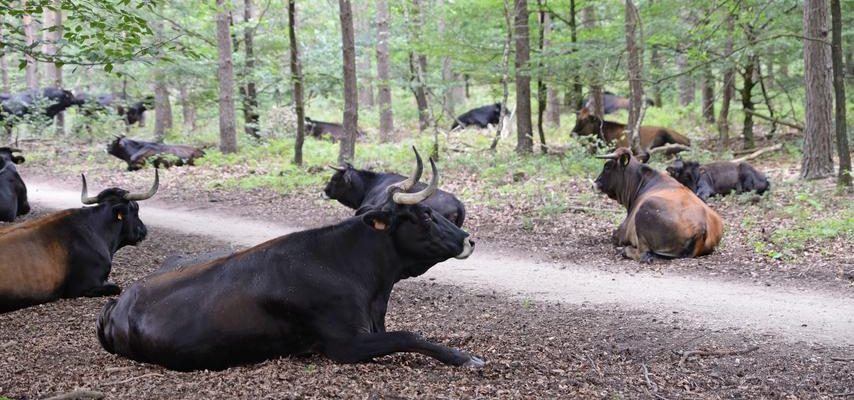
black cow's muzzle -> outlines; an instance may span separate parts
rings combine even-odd
[[[463,248],[462,252],[454,257],[457,259],[466,259],[472,254],[474,250],[475,242],[467,236],[464,239]]]

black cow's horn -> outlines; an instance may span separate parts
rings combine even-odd
[[[438,188],[439,178],[439,174],[435,163],[431,157],[429,160],[431,165],[432,175],[430,183],[424,190],[414,193],[406,193],[398,192],[393,195],[393,202],[404,205],[414,205],[430,197]]]
[[[423,162],[415,146],[411,146],[414,152],[416,157],[416,167],[411,176],[405,180],[395,184],[391,185],[390,184],[390,188],[398,188],[402,191],[405,192],[411,189],[419,180],[421,176],[423,169]]]
[[[134,193],[129,193],[124,196],[124,199],[130,201],[139,201],[148,199],[152,197],[157,191],[159,187],[159,176],[158,171],[159,170],[155,169],[155,177],[154,184],[148,192],[140,194]]]
[[[18,152],[22,152],[23,151],[17,148],[9,148],[9,151],[12,153]]]
[[[335,166],[331,165],[327,165],[328,167],[336,171],[341,172],[345,172],[347,168]]]
[[[81,200],[82,204],[86,205],[97,204],[98,196],[90,197],[88,196],[88,192],[86,179],[84,174],[81,174],[82,181],[82,185]]]
[[[611,153],[603,155],[596,155],[595,158],[602,159],[615,159],[618,157],[615,151],[612,153]]]

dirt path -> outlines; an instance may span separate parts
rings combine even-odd
[[[581,264],[547,262],[528,254],[514,254],[479,243],[474,255],[466,261],[450,261],[432,269],[421,278],[485,291],[494,290],[525,298],[556,301],[572,304],[611,305],[665,315],[677,313],[699,326],[716,330],[746,330],[752,333],[776,335],[788,342],[805,341],[834,345],[854,342],[854,299],[848,295],[793,288],[774,288],[758,285],[655,273],[616,274],[586,268]],[[152,200],[141,207],[141,217],[146,224],[185,233],[204,235],[238,245],[248,246],[300,229],[264,221],[229,217],[210,209],[186,208]],[[28,182],[30,201],[47,208],[59,209],[79,206],[79,193],[58,188],[48,182]]]

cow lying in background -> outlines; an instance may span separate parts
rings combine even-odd
[[[470,110],[458,116],[453,123],[450,129],[452,130],[458,127],[462,127],[464,128],[471,125],[481,128],[486,128],[490,125],[496,126],[499,121],[501,109],[501,102],[480,107]],[[505,110],[505,114],[507,114],[506,109]]]
[[[641,262],[651,262],[655,256],[671,257],[696,257],[712,253],[722,237],[723,227],[721,217],[697,197],[694,193],[671,177],[635,160],[628,148],[619,148],[613,153],[597,157],[607,160],[601,173],[595,182],[596,188],[626,207],[628,214],[615,233],[614,238],[618,246],[625,246],[622,251],[625,256]]]
[[[154,96],[147,96],[141,100],[134,100],[128,99],[120,94],[109,94],[94,96],[82,94],[77,97],[79,103],[84,106],[83,110],[84,114],[89,115],[97,111],[103,111],[109,109],[114,109],[117,114],[122,117],[127,125],[132,125],[138,123],[143,119],[145,111],[154,109]]]
[[[624,134],[627,125],[610,121],[605,121],[594,115],[586,108],[582,108],[577,115],[576,125],[572,130],[572,134],[582,136],[595,135],[610,144],[620,147],[630,146]],[[669,128],[650,126],[640,126],[640,146],[643,153],[647,152],[651,149],[669,144],[678,144],[690,147],[690,140],[686,137]],[[668,155],[677,153],[683,149],[674,149],[666,151]]]
[[[0,147],[0,221],[7,222],[13,222],[17,216],[24,215],[30,212],[30,208],[27,198],[27,188],[17,171],[15,164],[19,164],[25,161],[24,157],[19,155],[13,154],[21,150],[7,147]]]
[[[152,197],[158,189],[159,179],[155,170],[155,181],[148,193],[136,194],[117,188],[107,189],[92,197],[88,195],[86,181],[84,176],[81,198],[82,204],[94,206],[57,212],[38,219],[0,229],[0,246],[2,253],[0,265],[0,312],[6,312],[63,298],[104,296],[118,294],[122,289],[108,280],[113,256],[118,249],[141,242],[147,235],[146,227],[139,218],[137,202]]]
[[[631,102],[629,98],[618,96],[611,92],[605,91],[603,94],[603,110],[604,114],[610,114],[616,112],[621,109],[629,111]],[[592,109],[592,97],[588,97],[584,102],[582,108]],[[644,96],[644,103],[648,106],[653,106],[656,104],[650,99]]]
[[[450,365],[480,367],[483,361],[460,351],[430,342],[408,331],[386,332],[385,316],[392,287],[400,280],[421,275],[434,265],[453,257],[465,259],[473,252],[473,244],[467,233],[420,203],[438,189],[438,172],[432,160],[433,176],[431,182],[422,192],[409,193],[415,177],[388,190],[385,202],[374,209],[331,226],[299,232],[277,238],[252,248],[213,260],[203,257],[201,262],[174,270],[161,270],[126,290],[124,294],[106,305],[98,319],[97,332],[100,343],[107,351],[140,361],[158,364],[175,370],[219,369],[284,356],[319,353],[341,363],[366,362],[378,357],[398,352],[418,352]]]
[[[29,90],[24,92],[8,95],[0,104],[0,120],[8,119],[13,116],[20,118],[35,112],[40,112],[47,118],[51,119],[64,110],[69,107],[82,104],[82,100],[75,97],[70,91],[60,88],[48,87],[40,91],[34,90]]]
[[[346,135],[344,128],[342,124],[314,120],[308,117],[305,117],[305,128],[307,133],[317,139],[322,139],[324,134],[329,134],[332,142],[334,143],[343,139]],[[365,133],[357,129],[357,138],[365,136]]]
[[[356,216],[361,214],[377,207],[386,201],[389,187],[407,180],[405,176],[394,173],[379,173],[354,168],[351,164],[347,164],[343,167],[329,166],[336,171],[330,179],[324,191],[326,197],[337,200],[341,204],[357,211]],[[461,228],[465,218],[465,206],[454,195],[439,189],[434,195],[425,200],[423,204],[434,210]],[[425,188],[424,183],[418,183],[423,167],[423,161],[413,146],[416,157],[416,169],[406,186],[415,183],[415,188],[420,190]]]
[[[726,195],[732,192],[741,193],[754,191],[760,196],[769,189],[770,184],[766,176],[757,170],[747,162],[739,162],[721,161],[702,165],[694,161],[675,160],[666,170],[671,176],[694,192],[702,201],[707,201],[709,197],[717,195]]]
[[[140,169],[144,166],[147,161],[151,161],[156,168],[164,167],[167,168],[173,166],[193,165],[196,159],[204,156],[204,152],[198,148],[186,145],[168,145],[125,138],[124,136],[115,136],[115,139],[106,148],[107,153],[125,161],[128,165],[128,170],[132,171]],[[170,154],[175,160],[169,158]]]

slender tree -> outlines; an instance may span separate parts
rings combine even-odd
[[[359,104],[364,107],[373,107],[374,101],[371,54],[369,46],[357,46],[357,58],[358,90]],[[362,38],[367,37],[370,29],[369,22],[369,9],[365,8],[354,13],[355,35],[356,38]]]
[[[751,23],[743,24],[745,36],[748,43],[747,56],[742,67],[739,71],[742,79],[742,86],[739,91],[744,113],[742,128],[742,134],[744,142],[744,149],[752,149],[755,145],[753,131],[753,113],[755,108],[755,104],[753,100],[753,89],[758,83],[758,74],[757,67],[759,63],[758,53],[755,48],[757,35],[755,30]]]
[[[387,0],[377,0],[377,12],[376,16],[377,32],[377,42],[376,46],[377,58],[377,75],[378,97],[380,124],[380,141],[384,143],[389,141],[394,129],[390,83],[389,62],[389,53],[388,42],[389,38],[388,21],[388,17],[389,13]]]
[[[604,114],[603,92],[600,69],[596,63],[592,61],[588,63],[589,69],[594,75],[591,79],[591,83],[588,96],[591,100],[591,113],[598,116],[603,116]],[[582,9],[581,18],[582,27],[586,29],[593,29],[596,25],[596,18],[594,9],[592,5],[587,5]]]
[[[576,70],[572,76],[572,84],[569,98],[566,102],[567,109],[578,111],[578,106],[583,100],[583,86],[580,77]],[[570,16],[569,20],[570,34],[570,39],[573,47],[571,51],[573,52],[577,51],[576,46],[578,41],[577,36],[577,31],[576,4],[575,0],[570,0]],[[590,11],[592,14],[592,9]]]
[[[539,12],[538,26],[539,30],[538,41],[538,50],[540,54],[538,68],[540,71],[537,76],[537,80],[536,84],[537,88],[537,126],[540,143],[540,148],[543,154],[548,154],[548,148],[546,144],[543,126],[547,100],[547,88],[542,78],[543,74],[543,53],[545,46],[546,25],[548,24],[548,15],[545,11],[543,5],[542,0],[537,0]]]
[[[545,109],[546,113],[545,119],[548,124],[553,127],[560,127],[560,120],[561,106],[558,92],[555,88],[554,84],[550,83],[550,84],[545,85],[546,93]],[[541,57],[545,55],[544,52],[551,48],[550,38],[552,33],[551,28],[552,23],[550,13],[544,12],[542,18],[542,29],[543,45],[541,49]]]
[[[443,104],[444,112],[451,118],[455,118],[455,98],[453,90],[455,86],[456,77],[452,69],[450,57],[444,55],[441,59],[441,69],[443,88]],[[444,0],[437,0],[438,14],[438,35],[443,38],[446,33],[446,13]]]
[[[165,137],[166,131],[172,128],[173,124],[172,112],[167,79],[167,73],[165,70],[165,62],[162,61],[162,53],[156,57],[158,61],[153,72],[153,85],[155,101],[155,114],[154,137],[155,142],[162,143]],[[163,21],[156,21],[152,23],[152,27],[158,40],[163,40]]]
[[[253,0],[244,0],[244,46],[245,58],[243,76],[245,81],[241,86],[240,90],[243,104],[244,124],[244,130],[247,135],[256,138],[261,137],[258,133],[260,116],[257,110],[258,106],[257,95],[257,87],[254,76],[256,61],[254,51],[254,43],[255,29],[251,24],[254,12],[254,4]]]
[[[531,109],[531,96],[529,64],[530,43],[527,0],[516,0],[515,7],[515,44],[516,56],[515,61],[516,89],[517,145],[515,150],[519,153],[531,153],[533,149],[533,135]]]
[[[503,10],[506,34],[503,46],[502,64],[501,65],[502,77],[501,81],[503,93],[498,122],[495,135],[490,147],[493,151],[497,148],[498,142],[504,129],[505,120],[509,95],[509,59],[513,37],[513,22],[516,17],[512,15],[516,11],[515,6],[511,5],[510,0],[503,0]],[[468,98],[469,85],[468,84],[468,75],[466,75],[466,97]]]
[[[355,53],[353,20],[351,4],[350,0],[339,0],[339,10],[342,40],[343,75],[344,87],[344,102],[343,125],[345,132],[345,137],[341,141],[339,155],[339,164],[344,164],[353,160],[355,153],[355,145],[358,119],[357,86],[355,64]]]
[[[62,36],[62,16],[58,1],[53,0],[54,9],[44,8],[45,45],[43,50],[46,55],[55,56],[58,52],[57,44]],[[49,62],[45,64],[45,74],[49,86],[61,88],[63,84],[61,64],[57,64]],[[56,115],[54,123],[55,129],[56,136],[64,136],[65,132],[64,114],[62,112]]]
[[[680,48],[676,56],[676,63],[678,71],[680,75],[678,79],[679,103],[682,106],[686,106],[692,103],[695,97],[695,89],[693,77],[688,72],[688,58],[686,52],[688,50]]]
[[[627,141],[634,150],[640,151],[638,130],[639,130],[642,117],[642,107],[644,107],[642,78],[643,67],[641,63],[643,59],[643,41],[640,17],[637,9],[632,0],[625,0],[625,24],[626,46],[628,57],[628,78],[631,94],[629,115],[627,127]]]
[[[305,135],[305,117],[303,93],[302,70],[299,47],[295,32],[296,18],[295,0],[287,0],[289,22],[288,23],[288,31],[290,46],[290,67],[294,90],[294,104],[297,117],[297,130],[295,144],[294,158],[293,163],[297,165],[302,165],[303,159],[302,151]]]
[[[832,38],[832,56],[833,82],[835,98],[835,126],[837,150],[839,161],[839,173],[838,186],[852,186],[852,169],[847,131],[846,108],[844,73],[842,39],[842,18],[840,0],[831,0]]]
[[[225,0],[217,0],[217,33],[218,55],[219,103],[220,150],[224,153],[233,153],[238,151],[236,136],[234,93],[234,75],[232,57],[232,43],[230,31],[230,21],[229,2]]]
[[[735,71],[733,65],[727,65],[724,71],[723,78],[721,107],[717,121],[717,125],[719,134],[719,147],[720,151],[725,151],[729,145],[729,114],[730,104],[735,92]],[[726,32],[726,38],[724,52],[725,57],[729,57],[733,54],[734,16],[735,10],[730,10],[727,15],[725,20]]]
[[[197,121],[197,110],[191,94],[191,90],[188,83],[183,81],[179,83],[178,87],[182,112],[183,127],[186,132],[195,132],[197,128],[196,119]]]
[[[39,88],[39,79],[38,63],[31,55],[27,54],[25,57],[26,64],[25,73],[25,77],[28,89],[35,90]],[[36,41],[37,29],[34,21],[31,15],[25,14],[22,18],[22,22],[24,30],[26,45],[32,47]],[[22,0],[22,6],[25,10],[27,5],[27,0]]]
[[[830,176],[833,172],[832,147],[832,88],[830,72],[828,67],[830,54],[826,43],[828,32],[828,5],[827,0],[805,0],[804,5],[804,74],[806,95],[805,124],[801,177],[805,179],[815,179]]]
[[[427,95],[427,86],[425,81],[427,74],[427,58],[425,54],[418,53],[414,51],[410,51],[409,55],[410,79],[412,90],[415,97],[419,120],[419,131],[423,131],[429,127],[430,123],[430,112],[428,109],[429,105]],[[422,0],[413,0],[414,12],[415,15],[411,18],[406,15],[406,20],[414,20],[414,25],[410,25],[410,39],[415,43],[420,42],[424,25],[424,12]],[[404,8],[405,13],[408,8]]]
[[[703,78],[701,84],[701,90],[702,94],[701,103],[702,112],[705,122],[711,124],[715,123],[714,98],[714,89],[715,81],[709,66],[706,66],[703,73]]]

